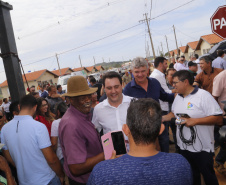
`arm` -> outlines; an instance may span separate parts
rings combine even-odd
[[[9,150],[2,150],[3,152],[3,154],[7,161],[13,165],[15,167],[16,167],[14,162],[12,158],[11,159],[11,154],[10,156]]]
[[[69,165],[69,169],[71,173],[75,176],[79,176],[87,173],[92,171],[93,167],[100,162],[104,160],[104,153],[101,153],[93,157],[89,158],[86,159],[85,163],[77,164],[73,164]]]
[[[173,112],[170,112],[169,114],[162,116],[162,120],[163,122],[167,121],[171,121],[171,119],[175,117]]]
[[[160,95],[159,99],[166,102],[172,103],[174,100],[174,95],[176,94],[172,93],[166,93],[162,87],[161,87],[160,91]]]
[[[199,73],[195,78],[193,85],[196,85],[200,87],[202,85],[201,78],[201,73]]]
[[[221,126],[223,123],[223,117],[222,115],[218,115],[216,116],[209,116],[202,118],[182,118],[184,121],[180,124],[184,124],[188,127],[189,127],[197,125],[217,125]]]
[[[58,142],[58,137],[51,137],[51,139],[52,147],[55,153],[56,153]]]
[[[7,182],[8,185],[16,185],[16,183],[13,177],[10,169],[6,160],[1,156],[0,157],[0,171],[1,169],[4,173],[5,171]]]
[[[42,152],[47,162],[50,167],[56,174],[60,179],[61,183],[64,181],[64,173],[61,166],[60,162],[56,155],[53,151],[51,147],[49,147],[41,149]]]

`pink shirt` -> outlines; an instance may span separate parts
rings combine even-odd
[[[99,154],[103,151],[100,141],[99,135],[96,130],[94,126],[91,122],[91,114],[84,114],[76,109],[71,105],[70,107],[64,115],[60,122],[59,127],[59,137],[61,145],[64,158],[64,169],[67,176],[71,179],[77,182],[83,183],[87,183],[90,173],[85,174],[77,177],[73,176],[70,171],[68,165],[73,164],[78,164],[86,162],[86,159],[93,157]]]
[[[214,78],[213,82],[213,86],[212,95],[218,97],[218,102],[222,110],[223,110],[224,104],[220,102],[226,99],[226,70],[225,70],[221,72]]]

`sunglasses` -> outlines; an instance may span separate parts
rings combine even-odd
[[[4,116],[0,116],[0,119],[4,118],[2,117]]]

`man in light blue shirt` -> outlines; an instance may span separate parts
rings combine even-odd
[[[216,68],[220,68],[224,70],[226,69],[226,60],[224,60],[224,56],[225,54],[223,50],[219,49],[217,52],[218,57],[214,60],[213,59],[212,66],[212,67]]]
[[[52,184],[57,185],[63,183],[64,175],[59,161],[56,155],[52,150],[48,132],[45,125],[33,119],[33,115],[35,114],[37,106],[37,101],[34,97],[30,95],[26,95],[21,99],[20,104],[20,112],[18,116],[17,116],[3,127],[1,131],[1,142],[6,145],[3,148],[3,153],[6,159],[13,165],[17,168],[17,172],[20,185],[43,185]]]

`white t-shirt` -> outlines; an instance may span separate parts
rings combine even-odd
[[[202,73],[202,70],[199,63],[200,62],[199,59],[197,59],[193,62],[197,63],[198,68],[197,73],[198,75],[201,71]]]
[[[46,148],[51,146],[51,144],[47,128],[44,124],[34,120],[31,116],[27,115],[18,115],[20,116],[15,116],[13,120],[4,125],[1,131],[1,141],[4,145],[3,150],[8,150],[16,166],[19,182],[20,185],[36,185],[47,184],[56,176],[55,172],[51,169],[46,160],[41,150],[42,149]]]
[[[4,103],[6,102],[3,102],[2,107],[4,109],[4,113],[5,112],[9,113],[10,111],[9,110],[10,102]]]
[[[165,74],[158,70],[159,69],[153,69],[155,70],[151,73],[150,77],[154,78],[158,80],[161,86],[165,91],[165,92],[169,93],[173,93],[172,92],[168,87],[166,83]],[[159,100],[161,108],[164,111],[169,111],[169,107],[168,102],[164,102],[160,100]]]
[[[201,118],[216,115],[220,115],[223,113],[220,107],[210,93],[202,89],[198,89],[198,87],[196,87],[194,91],[190,94],[184,98],[178,94],[173,102],[172,109],[173,114],[174,112],[175,118],[177,113],[183,113],[187,114],[192,118]],[[192,146],[186,146],[182,141],[179,135],[179,126],[177,126],[177,145],[183,150],[187,150],[193,152],[198,152],[202,151],[211,152],[209,151],[214,152],[214,125],[198,125],[194,126],[195,131],[196,129],[197,136],[195,141]],[[189,139],[191,135],[190,128],[184,126],[183,131],[184,138]]]
[[[188,70],[188,68],[186,68],[183,64],[179,63],[177,63],[174,65],[174,69],[178,70],[176,71],[184,70]]]
[[[62,148],[61,148],[59,139],[58,134],[58,130],[59,124],[61,120],[62,119],[56,119],[58,120],[54,120],[52,123],[51,130],[51,137],[58,137],[58,141],[56,154],[60,161],[63,157]]]

